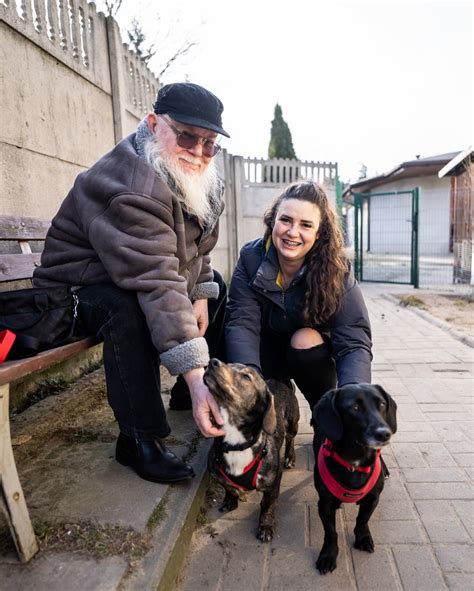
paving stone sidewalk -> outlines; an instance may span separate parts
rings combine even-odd
[[[235,512],[224,515],[218,513],[215,499],[204,523],[195,531],[183,570],[175,586],[176,591],[289,590],[301,591],[317,589],[371,591],[380,589],[416,591],[463,590],[474,589],[474,497],[472,480],[474,475],[473,374],[474,349],[460,342],[434,324],[384,298],[384,294],[396,292],[397,286],[364,285],[363,290],[369,310],[374,334],[373,382],[380,384],[395,397],[398,405],[399,430],[383,456],[392,473],[370,524],[376,547],[375,554],[368,554],[351,548],[357,507],[346,505],[337,514],[340,552],[337,571],[321,577],[314,566],[322,542],[323,534],[317,511],[312,475],[313,463],[308,405],[300,398],[302,415],[297,443],[297,467],[284,473],[278,512],[277,534],[272,543],[264,545],[256,540],[255,534],[259,511],[260,494],[251,493]]]

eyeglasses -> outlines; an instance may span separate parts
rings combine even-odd
[[[162,118],[173,131],[176,135],[176,139],[178,146],[188,150],[193,148],[200,143],[202,144],[202,152],[205,157],[213,157],[221,150],[221,146],[217,143],[210,139],[201,137],[190,133],[186,131],[181,131],[169,121],[167,117],[162,116]]]

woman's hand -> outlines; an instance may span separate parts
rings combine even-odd
[[[204,368],[195,368],[183,374],[185,380],[189,387],[192,401],[194,419],[201,433],[206,437],[217,437],[222,436],[226,433],[222,429],[223,421],[217,404],[214,398],[203,381]]]
[[[193,302],[192,306],[193,310],[197,323],[199,332],[199,336],[203,337],[209,325],[208,310],[208,299],[201,299]]]

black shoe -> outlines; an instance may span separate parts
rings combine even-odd
[[[163,483],[171,483],[176,482],[194,477],[194,473],[193,469],[190,465],[183,462],[173,453],[167,448],[161,440],[141,440],[132,438],[120,433],[116,445],[116,459],[120,464],[132,467],[141,478],[149,481]]]
[[[169,409],[179,411],[184,410],[188,410],[192,409],[192,403],[190,394],[189,389],[184,379],[180,374],[171,390],[171,394],[169,404]]]

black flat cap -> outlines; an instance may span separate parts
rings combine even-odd
[[[182,123],[210,130],[227,137],[231,137],[222,127],[222,120],[223,104],[215,95],[206,89],[196,84],[190,83],[173,83],[164,86],[159,90],[156,101],[153,107],[155,114],[167,114],[175,120]]]

